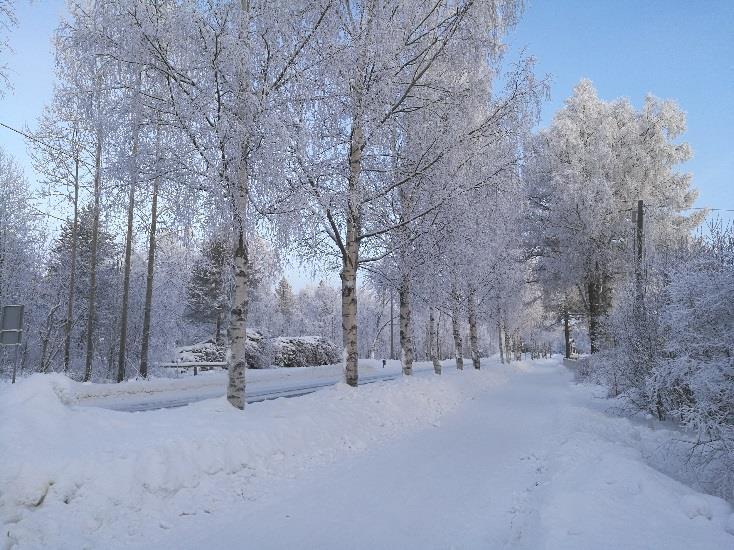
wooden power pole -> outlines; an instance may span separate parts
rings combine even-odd
[[[636,222],[636,281],[638,297],[638,300],[641,300],[642,292],[642,271],[643,249],[644,221],[644,205],[643,200],[638,200]]]

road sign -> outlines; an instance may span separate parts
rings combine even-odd
[[[2,315],[0,318],[0,345],[19,345],[22,339],[23,327],[24,305],[7,305],[2,307]]]

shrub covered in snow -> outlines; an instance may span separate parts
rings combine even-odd
[[[176,349],[174,362],[178,363],[191,362],[225,362],[227,349],[225,345],[216,343],[213,338],[205,341]],[[272,362],[272,352],[270,341],[258,330],[247,330],[247,348],[246,352],[247,368],[254,369],[268,368]]]
[[[305,337],[282,337],[273,339],[272,343],[274,352],[274,363],[281,367],[301,367],[325,365],[339,363],[340,355],[335,345],[323,338],[311,336]]]
[[[734,493],[734,229],[714,224],[708,230],[708,234],[677,250],[669,251],[650,262],[642,299],[635,291],[633,281],[619,289],[614,310],[607,321],[608,333],[615,336],[606,350],[593,356],[580,372],[590,380],[608,386],[612,395],[619,396],[636,411],[642,410],[664,420],[675,420],[695,434],[696,444],[690,460],[716,487],[716,493],[731,499]]]
[[[221,362],[225,360],[226,348],[222,346],[218,346],[213,338],[205,341],[177,348],[175,352],[175,357],[173,362],[177,363],[196,362]]]

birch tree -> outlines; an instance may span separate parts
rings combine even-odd
[[[599,351],[603,343],[602,322],[612,303],[615,274],[627,272],[633,264],[634,226],[631,213],[639,198],[651,205],[664,206],[665,221],[656,225],[649,238],[654,241],[674,239],[684,234],[698,223],[696,215],[688,219],[680,213],[696,200],[690,176],[675,169],[691,156],[689,145],[674,141],[685,129],[685,116],[674,103],[648,96],[641,110],[635,110],[627,100],[605,101],[599,99],[590,81],[582,80],[556,116],[550,129],[540,134],[534,146],[533,162],[529,165],[530,198],[534,208],[540,236],[536,239],[541,267],[550,279],[561,273],[567,291],[575,289],[585,305],[592,354]]]
[[[246,332],[250,262],[248,251],[248,234],[253,231],[254,223],[250,199],[268,194],[267,182],[277,177],[278,164],[270,163],[285,126],[279,118],[285,92],[292,88],[312,38],[321,26],[329,5],[321,6],[317,2],[279,3],[238,0],[200,5],[187,4],[165,12],[170,19],[167,28],[176,29],[176,34],[162,36],[149,29],[145,29],[158,69],[168,82],[168,95],[178,124],[199,156],[199,162],[194,166],[216,184],[207,186],[213,202],[226,208],[232,228],[232,264],[234,288],[229,327],[230,337],[228,400],[237,408],[244,408]]]
[[[15,8],[15,0],[0,0],[0,99],[2,99],[11,85],[8,73],[9,68],[7,58],[8,54],[12,51],[10,44],[9,35],[11,31],[17,23]]]
[[[422,110],[449,103],[463,91],[469,70],[485,72],[485,58],[500,49],[502,32],[515,21],[519,7],[513,2],[388,2],[369,0],[335,6],[337,29],[324,49],[333,51],[333,61],[323,67],[322,81],[328,91],[300,121],[305,125],[312,119],[313,146],[303,154],[303,189],[311,201],[311,227],[325,235],[337,250],[342,288],[342,328],[345,359],[345,381],[357,386],[357,274],[360,267],[387,255],[386,236],[430,213],[452,192],[446,187],[433,204],[396,223],[384,214],[386,206],[415,175],[406,180],[383,176],[390,173],[392,162],[390,155],[399,127]],[[427,143],[424,160],[417,167],[422,170],[445,156],[445,142],[438,146]],[[441,80],[439,72],[452,62],[465,69],[457,80]],[[447,86],[433,88],[431,84],[439,81]],[[486,126],[479,120],[477,133]]]

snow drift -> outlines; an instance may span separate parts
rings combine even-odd
[[[0,387],[0,437],[4,467],[0,471],[0,520],[3,525],[3,546],[71,548],[100,545],[100,533],[116,531],[134,534],[138,522],[155,521],[160,512],[175,501],[200,510],[214,505],[225,493],[247,499],[251,479],[266,476],[289,476],[312,464],[332,461],[343,453],[354,452],[412,430],[427,427],[468,397],[502,380],[500,375],[483,371],[459,377],[412,378],[360,387],[356,390],[343,384],[297,399],[285,399],[250,405],[244,414],[228,405],[222,397],[186,407],[135,414],[65,405],[62,396],[69,393],[70,381],[61,375],[35,375],[14,386]],[[196,499],[189,493],[196,488]]]

